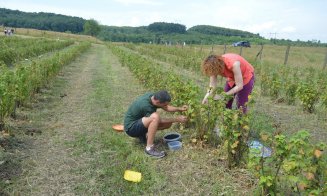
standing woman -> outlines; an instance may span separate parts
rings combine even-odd
[[[201,66],[202,72],[206,75],[210,77],[209,89],[201,103],[204,104],[208,102],[208,97],[213,95],[212,94],[217,85],[217,75],[227,78],[224,90],[227,95],[233,95],[233,98],[228,101],[225,107],[231,109],[233,101],[236,95],[237,104],[237,108],[242,108],[244,114],[247,110],[246,104],[248,101],[248,97],[251,93],[253,88],[254,82],[254,69],[252,65],[248,62],[241,56],[236,54],[228,53],[220,56],[216,55],[211,55],[206,58],[203,62]],[[215,95],[214,99],[216,100],[220,99],[219,95]]]

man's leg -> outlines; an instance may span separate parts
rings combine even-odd
[[[155,135],[157,131],[158,130],[162,130],[170,128],[172,126],[173,122],[161,122],[160,115],[156,112],[152,114],[151,113],[150,117],[143,117],[142,120],[144,126],[148,128],[148,132],[147,135],[148,139],[147,139],[148,141],[150,137],[150,144],[147,143],[147,145],[152,145],[153,143]],[[156,130],[155,131],[153,130],[156,126]],[[152,140],[152,144],[151,143]]]
[[[153,112],[149,117],[143,117],[142,120],[143,124],[147,129],[148,127],[147,140],[147,146],[152,146],[154,141],[155,135],[159,127],[160,121],[160,116],[157,112]]]
[[[130,136],[135,138],[139,138],[141,143],[146,143],[146,137],[147,131],[148,131],[146,127],[144,127],[142,120],[143,119],[139,119],[139,120],[135,122],[131,128],[127,131],[125,132]]]
[[[153,112],[149,117],[143,117],[142,120],[144,127],[148,128],[147,139],[147,145],[145,151],[148,155],[153,156],[159,158],[161,158],[165,156],[165,152],[163,151],[156,151],[154,147],[154,141],[155,135],[159,127],[160,121],[160,117],[158,113],[157,112]]]

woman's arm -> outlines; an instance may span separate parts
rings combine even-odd
[[[232,70],[234,74],[235,83],[235,87],[234,87],[230,90],[227,92],[225,93],[228,95],[232,95],[238,92],[243,89],[243,78],[240,66],[240,62],[239,61],[235,61],[234,65],[233,63],[233,68]]]
[[[202,104],[203,104],[207,103],[208,97],[211,96],[215,89],[217,85],[217,76],[213,76],[215,75],[211,76],[210,77],[209,88],[206,94],[203,99]]]

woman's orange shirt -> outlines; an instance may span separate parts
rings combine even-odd
[[[232,88],[235,84],[235,80],[233,70],[233,66],[235,62],[235,61],[239,61],[243,80],[243,85],[246,85],[252,78],[254,74],[254,69],[252,65],[248,62],[241,56],[236,54],[228,53],[223,55],[222,56],[224,61],[226,65],[226,69],[224,71],[222,75],[227,78],[228,85]]]

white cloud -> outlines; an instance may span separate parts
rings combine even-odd
[[[264,22],[259,24],[253,24],[245,27],[244,30],[254,33],[262,32],[267,31],[275,31],[276,29],[277,22],[275,21],[266,21],[268,22]]]
[[[285,27],[281,29],[281,32],[291,33],[296,31],[296,28],[292,26],[287,26],[289,27]]]
[[[117,2],[128,6],[129,5],[137,4],[144,5],[162,5],[162,3],[157,1],[151,0],[113,0]]]

